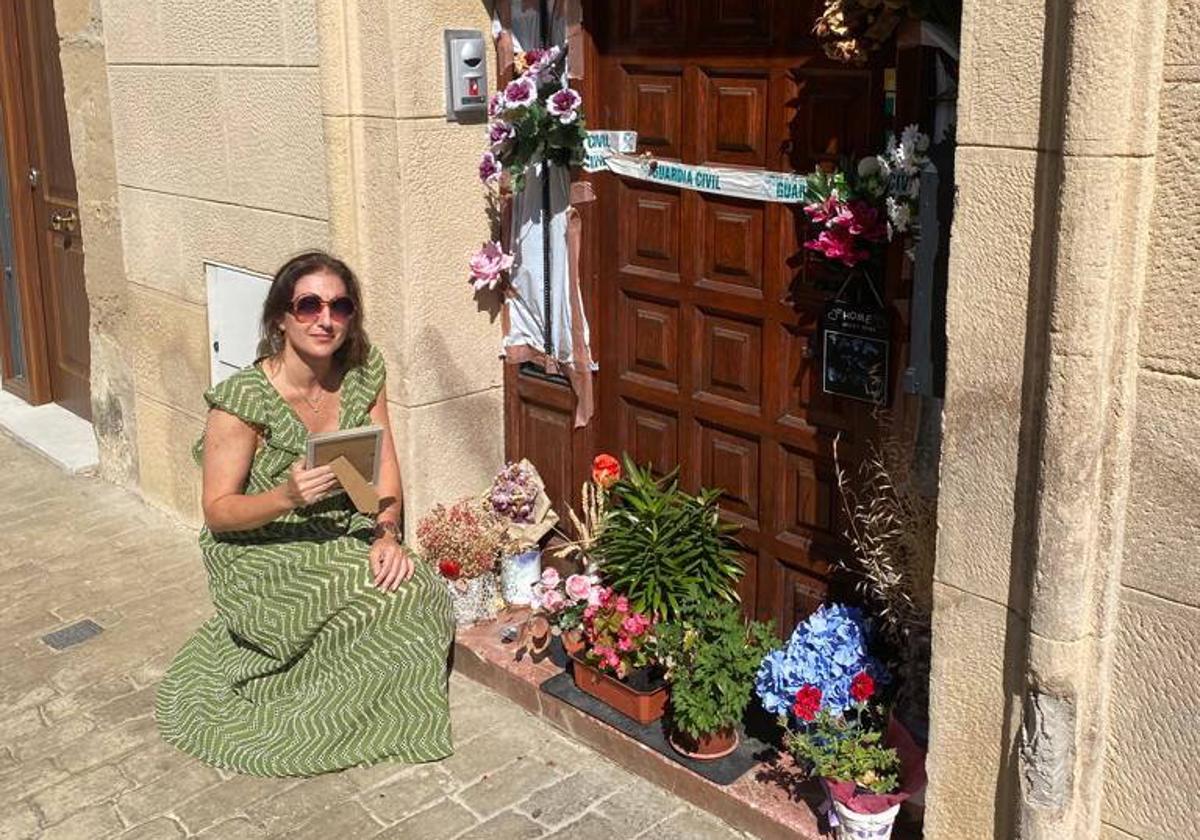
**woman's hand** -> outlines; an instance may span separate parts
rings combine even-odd
[[[331,467],[321,466],[306,470],[301,459],[292,466],[287,483],[282,486],[284,495],[293,508],[306,507],[328,496],[338,484],[338,480]]]
[[[395,591],[401,583],[410,580],[414,571],[413,559],[404,547],[398,543],[393,535],[385,534],[374,541],[370,550],[370,566],[373,576],[374,585],[385,591]]]

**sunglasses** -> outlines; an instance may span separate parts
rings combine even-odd
[[[323,299],[315,294],[307,294],[294,299],[291,303],[289,310],[296,320],[302,323],[311,323],[316,321],[320,316],[324,308],[328,307],[331,320],[340,324],[349,321],[354,315],[356,311],[355,303],[350,297],[341,296],[328,300]]]

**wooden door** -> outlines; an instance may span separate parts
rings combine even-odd
[[[685,487],[723,487],[725,515],[742,527],[746,572],[741,591],[747,610],[787,632],[827,594],[829,559],[842,549],[831,444],[839,432],[849,459],[873,426],[870,405],[823,395],[815,346],[819,316],[828,297],[813,286],[818,265],[804,256],[802,214],[793,206],[731,199],[604,174],[594,176],[599,217],[591,235],[599,240],[596,341],[600,355],[599,441],[602,448],[625,453],[663,473],[679,465]],[[590,110],[592,128],[637,130],[640,152],[689,163],[805,172],[822,162],[875,150],[882,126],[881,72],[830,64],[809,36],[813,16],[808,4],[791,0],[618,0],[597,4],[590,25],[598,55],[598,101]]]
[[[20,281],[23,338],[30,374],[29,400],[36,403],[51,400],[90,420],[90,383],[89,308],[85,288],[78,198],[71,154],[53,3],[45,2],[26,3],[4,0],[0,15],[7,57],[3,63],[6,133],[8,140],[10,184],[15,238],[26,246],[16,250]]]

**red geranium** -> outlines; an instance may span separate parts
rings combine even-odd
[[[603,489],[610,489],[621,477],[621,468],[619,462],[610,454],[601,454],[594,457],[592,477],[595,483]]]
[[[455,580],[459,578],[461,574],[461,564],[453,560],[441,560],[438,565],[439,572],[444,577],[450,580]]]
[[[822,692],[817,686],[809,684],[802,687],[798,690],[792,710],[798,719],[805,721],[813,721],[821,707]]]
[[[874,693],[875,689],[875,681],[869,674],[864,671],[859,673],[852,681],[850,688],[850,695],[853,700],[858,703],[866,703]]]

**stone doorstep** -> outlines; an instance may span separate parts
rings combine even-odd
[[[538,685],[560,671],[550,661],[534,662],[527,657],[518,663],[514,657],[514,644],[503,644],[499,638],[500,627],[524,621],[527,610],[503,612],[497,621],[457,630],[453,666],[459,673],[502,694],[630,772],[640,776],[721,819],[731,826],[765,840],[822,840],[814,811],[807,804],[789,799],[787,793],[774,782],[758,781],[756,776],[770,765],[761,764],[727,787],[714,784],[593,717],[560,700],[540,692]],[[897,831],[897,840],[905,835]]]

